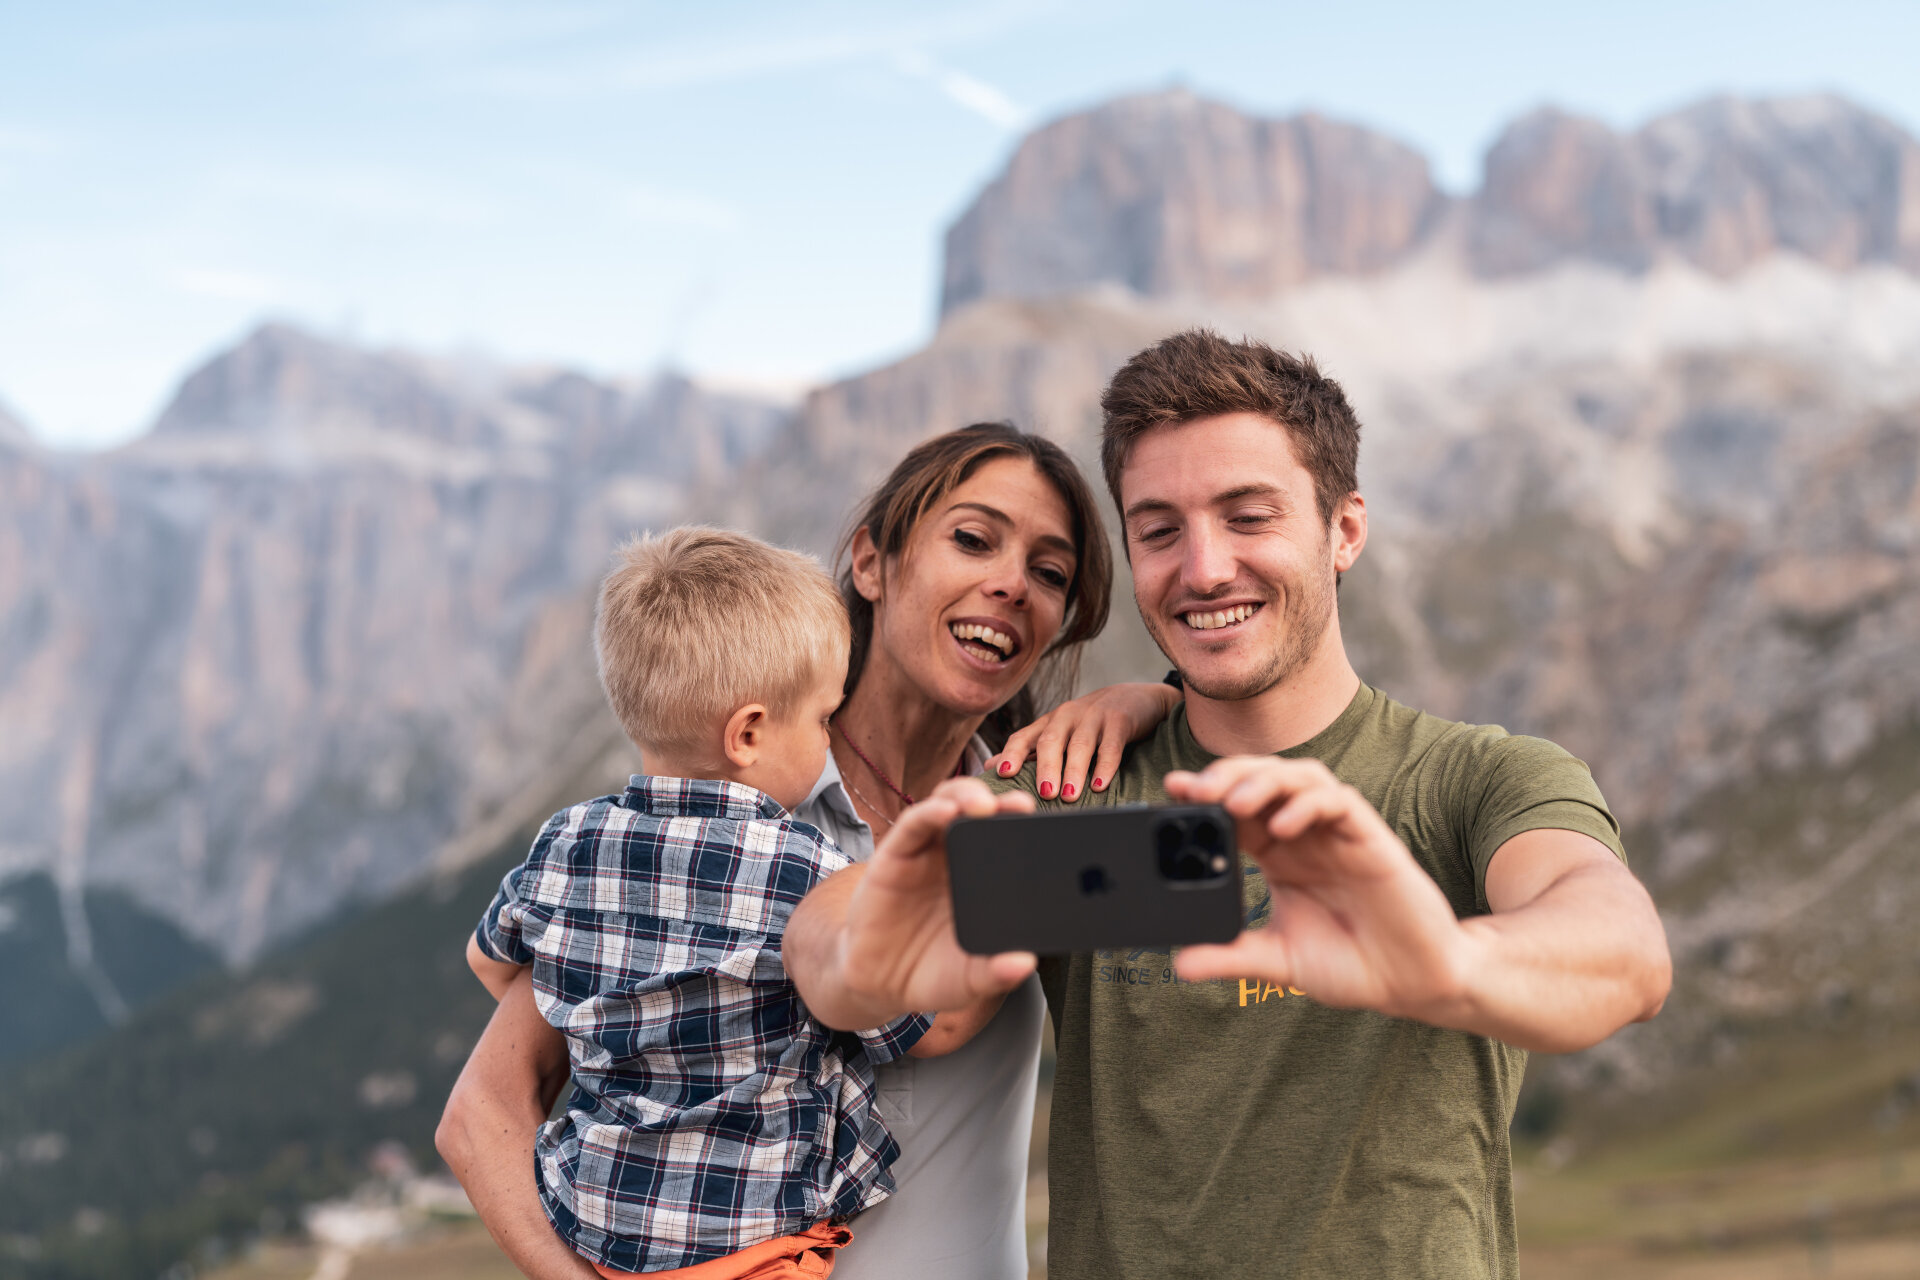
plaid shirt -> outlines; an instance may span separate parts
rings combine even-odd
[[[917,1015],[857,1036],[829,1031],[809,1016],[784,968],[779,944],[791,912],[808,890],[849,861],[823,836],[757,790],[729,782],[635,776],[626,792],[574,806],[549,820],[524,863],[510,872],[475,934],[483,951],[499,961],[532,965],[536,1000],[544,1016],[568,1038],[574,1085],[565,1113],[540,1129],[535,1152],[543,1205],[556,1230],[582,1255],[615,1270],[637,1272],[689,1266],[870,1207],[890,1194],[897,1146],[876,1112],[873,1064],[901,1057],[931,1025]]]

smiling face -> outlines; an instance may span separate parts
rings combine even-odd
[[[1133,442],[1120,480],[1123,517],[1137,605],[1150,634],[1195,694],[1222,701],[1249,699],[1281,685],[1316,659],[1331,637],[1336,646],[1335,576],[1352,565],[1364,540],[1364,514],[1353,529],[1352,497],[1330,525],[1316,510],[1312,476],[1295,458],[1284,428],[1261,415],[1237,413],[1155,428]]]
[[[855,538],[854,575],[858,591],[876,603],[873,648],[866,676],[879,674],[881,663],[940,706],[961,715],[986,715],[1020,690],[1060,629],[1077,566],[1067,504],[1054,486],[1024,457],[991,457],[933,506],[914,528],[901,555],[883,564],[869,539]]]

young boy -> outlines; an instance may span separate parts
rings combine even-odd
[[[629,543],[601,589],[595,637],[602,686],[649,773],[633,777],[625,793],[580,804],[549,819],[525,862],[510,872],[468,946],[469,963],[495,997],[529,964],[541,1013],[568,1037],[574,1088],[563,1115],[540,1129],[535,1152],[542,1205],[558,1234],[606,1276],[643,1272],[709,1280],[766,1275],[827,1275],[836,1249],[852,1238],[843,1221],[889,1195],[897,1147],[876,1113],[873,1064],[903,1056],[931,1025],[917,1015],[856,1037],[829,1031],[810,1018],[786,975],[779,948],[789,913],[811,887],[849,862],[819,831],[790,817],[820,776],[828,749],[828,719],[840,702],[850,646],[848,619],[834,586],[814,560],[734,533],[696,526]]]

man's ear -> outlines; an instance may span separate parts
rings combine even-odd
[[[854,532],[850,547],[850,571],[856,590],[867,601],[877,603],[881,600],[884,581],[882,558],[867,526],[863,525]]]
[[[750,703],[737,709],[728,719],[723,730],[723,753],[728,762],[738,768],[750,767],[756,762],[763,749],[765,732],[769,721],[768,709],[762,704]]]
[[[1344,573],[1352,568],[1365,546],[1368,532],[1367,516],[1364,497],[1356,491],[1348,495],[1342,502],[1330,527],[1330,539],[1335,573]]]

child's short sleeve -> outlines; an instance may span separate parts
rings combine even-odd
[[[547,821],[533,843],[526,859],[506,874],[494,899],[476,929],[475,938],[482,952],[490,958],[505,963],[519,965],[531,964],[534,956],[525,939],[526,906],[521,887],[530,867],[545,863],[557,838],[570,829],[577,807],[556,814]]]
[[[871,1061],[877,1064],[890,1062],[906,1055],[931,1027],[933,1015],[911,1013],[879,1028],[855,1033]]]
[[[481,951],[491,959],[505,963],[519,965],[531,964],[534,957],[523,936],[525,909],[518,888],[527,868],[527,863],[521,863],[508,872],[492,902],[476,928],[475,937]]]

